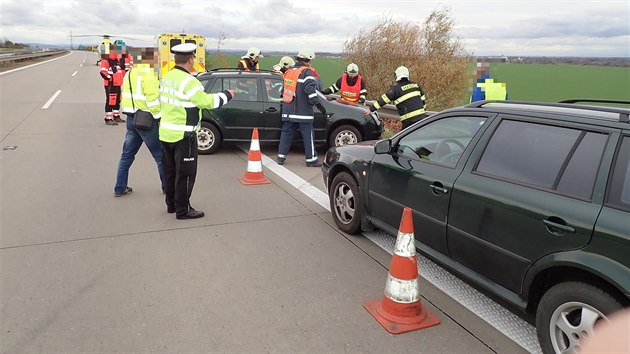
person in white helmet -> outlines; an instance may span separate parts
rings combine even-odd
[[[399,114],[402,125],[402,130],[426,117],[425,105],[426,100],[425,95],[420,85],[414,82],[409,79],[409,70],[404,66],[400,66],[395,71],[395,78],[396,82],[388,89],[386,93],[379,97],[369,109],[364,110],[364,114],[368,115],[372,112],[377,110],[390,102],[396,106]]]
[[[310,64],[315,55],[313,50],[305,48],[300,50],[296,58],[296,65],[284,73],[284,83],[282,97],[282,117],[283,123],[280,140],[278,155],[276,160],[279,165],[284,164],[295,133],[299,127],[304,143],[306,167],[320,167],[321,163],[318,159],[314,145],[313,132],[314,106],[320,111],[324,118],[328,116],[326,110],[320,101],[318,93],[318,83]]]
[[[322,93],[328,95],[340,91],[340,95],[342,100],[347,102],[363,104],[366,100],[367,92],[365,80],[358,73],[359,69],[357,65],[352,63],[347,66],[346,72],[331,86],[323,90]]]
[[[237,63],[237,67],[239,70],[250,71],[260,71],[259,63],[259,59],[264,57],[259,49],[255,47],[250,47],[246,54],[239,59]]]
[[[278,64],[274,65],[274,71],[284,74],[284,73],[295,65],[295,61],[291,57],[287,56],[283,56],[280,60]]]

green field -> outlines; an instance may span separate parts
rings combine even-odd
[[[588,66],[561,64],[529,64],[507,63],[491,63],[491,75],[498,81],[507,82],[508,96],[510,100],[524,100],[554,102],[565,99],[576,98],[630,100],[630,68],[595,66]],[[340,77],[348,63],[345,59],[336,58],[315,57],[313,64],[323,81],[324,87],[328,87]],[[280,56],[266,56],[260,61],[261,69],[271,70],[273,65],[279,62]],[[235,67],[239,56],[226,56],[225,58],[230,67]],[[462,102],[467,102],[468,97],[463,97]],[[471,83],[474,78],[471,69]],[[207,63],[213,58],[209,57]],[[208,69],[213,68],[208,64]]]

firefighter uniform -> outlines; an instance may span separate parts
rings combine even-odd
[[[120,99],[121,87],[124,76],[124,71],[123,71],[117,54],[111,54],[106,58],[102,59],[100,63],[100,74],[104,81],[103,80],[106,95],[105,110],[105,123],[108,125],[117,125],[117,122],[125,122],[120,117]]]
[[[406,67],[402,66],[396,69],[396,83],[389,88],[385,94],[378,98],[370,109],[372,112],[377,110],[390,102],[396,106],[402,123],[402,130],[416,122],[421,120],[426,117],[425,104],[426,100],[425,95],[419,84],[409,80],[409,72]]]
[[[363,104],[366,100],[367,92],[365,81],[358,73],[358,66],[353,63],[349,64],[345,73],[334,84],[322,91],[322,93],[328,95],[340,91],[341,99],[346,102],[357,103]]]
[[[182,66],[176,65],[174,69],[165,74],[161,81],[160,88],[160,97],[162,116],[159,131],[159,138],[164,149],[165,190],[167,209],[169,213],[176,212],[177,219],[185,219],[203,217],[203,212],[194,210],[190,205],[189,201],[196,178],[198,149],[196,132],[200,129],[201,109],[215,109],[222,106],[232,98],[232,94],[228,90],[213,94],[205,93],[202,84]],[[175,55],[192,56],[197,46],[193,44],[187,43],[174,46],[171,50]]]
[[[317,92],[318,88],[318,82],[308,63],[314,56],[314,52],[309,49],[302,49],[298,54],[298,63],[292,68],[286,71],[284,75],[284,81],[282,103],[282,116],[283,124],[280,141],[277,162],[283,164],[289,151],[295,132],[298,127],[301,132],[304,145],[306,166],[315,167],[321,166],[314,147],[313,126],[314,117],[313,108],[314,106],[318,108],[324,117],[326,117],[326,111],[321,103]]]
[[[237,65],[238,70],[250,71],[260,71],[260,68],[258,60],[264,57],[258,48],[251,47],[248,51],[244,57],[243,55],[239,61],[238,59]]]

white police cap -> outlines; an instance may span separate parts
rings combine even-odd
[[[181,55],[193,55],[195,52],[197,48],[196,44],[192,43],[185,43],[183,44],[179,44],[171,48],[171,52],[174,54]]]

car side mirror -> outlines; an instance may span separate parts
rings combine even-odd
[[[377,142],[374,146],[374,152],[377,154],[387,154],[391,152],[391,140],[389,139],[385,139]]]

